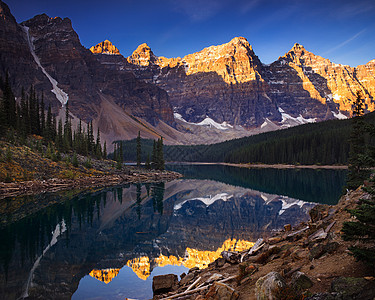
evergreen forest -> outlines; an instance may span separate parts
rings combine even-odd
[[[346,120],[331,120],[319,123],[307,124],[285,129],[209,145],[183,146],[164,146],[164,157],[166,161],[195,162],[216,162],[239,163],[259,163],[270,164],[333,165],[337,164],[342,165],[348,164],[350,148],[350,137],[352,129],[352,119]],[[123,141],[124,153],[124,161],[136,161],[136,139],[129,141]],[[146,153],[150,152],[152,148],[152,140],[148,140],[142,139],[141,143],[143,151],[142,161],[146,159]],[[369,113],[362,117],[367,124],[375,124],[375,113]],[[375,145],[375,140],[371,134],[366,134],[364,137],[366,144]]]

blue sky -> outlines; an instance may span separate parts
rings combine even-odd
[[[69,17],[84,46],[88,48],[106,39],[112,41],[124,56],[128,56],[142,43],[146,42],[157,56],[176,57],[199,51],[206,47],[225,43],[237,36],[245,36],[263,63],[271,63],[287,52],[297,42],[303,45],[309,51],[329,59],[334,62],[354,66],[366,63],[375,58],[375,0],[348,1],[344,0],[263,0],[236,1],[232,0],[186,0],[176,1],[122,0],[93,1],[67,0],[5,0],[19,23],[37,14],[45,13],[51,17]]]

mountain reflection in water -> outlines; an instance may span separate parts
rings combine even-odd
[[[28,294],[30,298],[61,299],[80,299],[94,297],[101,299],[131,298],[144,299],[152,297],[151,284],[153,276],[163,273],[180,273],[194,266],[205,267],[225,249],[247,249],[256,239],[282,227],[286,223],[295,224],[307,219],[306,212],[314,205],[299,200],[258,191],[211,180],[184,179],[167,183],[137,184],[114,187],[88,193],[79,193],[64,201],[57,194],[3,200],[0,204],[0,212],[12,211],[12,215],[5,213],[0,213],[0,260],[0,291],[1,299],[17,299],[21,296]],[[44,201],[48,198],[57,203],[23,218],[22,207],[29,207],[31,202]],[[55,243],[50,243],[55,231]]]

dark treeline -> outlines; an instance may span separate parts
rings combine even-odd
[[[136,161],[138,166],[140,166],[141,162],[145,162],[146,169],[165,170],[165,147],[163,143],[163,138],[159,138],[158,140],[145,139],[141,139],[140,135],[139,133],[137,138],[129,141],[115,141],[114,143],[115,145],[113,154],[109,154],[109,157],[122,164],[123,161]]]
[[[98,127],[95,141],[92,121],[88,123],[85,130],[83,127],[81,119],[75,131],[72,127],[71,118],[69,114],[68,102],[65,107],[65,121],[63,125],[61,118],[57,123],[56,117],[51,110],[51,105],[45,106],[43,94],[37,95],[35,90],[32,86],[27,93],[22,89],[20,101],[16,101],[15,97],[10,85],[8,75],[4,80],[0,78],[0,88],[3,94],[0,98],[0,137],[12,141],[17,137],[19,142],[23,143],[29,135],[35,135],[43,137],[42,143],[47,146],[47,156],[57,160],[59,159],[60,152],[67,152],[71,151],[86,156],[90,155],[99,159],[106,157],[106,143],[102,149],[100,138],[100,132]],[[41,147],[41,143],[37,146]]]
[[[225,162],[242,163],[250,163],[281,164],[301,164],[305,165],[318,164],[330,165],[337,164],[347,164],[350,147],[348,139],[351,130],[349,122],[331,121],[328,122],[301,126],[287,130],[278,131],[269,135],[262,141],[255,143],[248,142],[241,146],[229,152],[225,157]]]
[[[255,163],[278,164],[326,164],[330,165],[335,164],[347,164],[349,156],[350,146],[349,140],[352,127],[352,120],[331,120],[318,123],[302,125],[290,128],[266,133],[216,144],[191,146],[164,146],[164,156],[166,161],[205,162]],[[124,148],[126,148],[125,157],[130,160],[135,160],[135,152],[136,142],[133,140],[124,142]],[[364,121],[369,124],[375,124],[375,113],[370,113],[363,117]],[[367,134],[365,136],[366,144],[375,145],[374,137]],[[151,142],[146,140],[142,140],[142,147],[148,148]]]

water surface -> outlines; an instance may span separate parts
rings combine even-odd
[[[337,201],[345,179],[345,172],[329,170],[318,171],[312,170],[257,170],[253,171],[246,169],[221,166],[173,166],[173,169],[183,172],[187,178],[167,183],[137,184],[119,186],[87,192],[72,192],[68,195],[52,194],[1,200],[0,205],[0,299],[17,299],[22,296],[39,297],[47,299],[148,299],[152,297],[152,276],[169,273],[180,274],[195,266],[202,268],[218,257],[223,250],[237,250],[248,249],[255,240],[283,227],[287,223],[295,224],[307,219],[307,212],[314,204],[307,201],[333,203]],[[38,211],[33,211],[33,203],[48,203],[49,200],[56,203]]]

